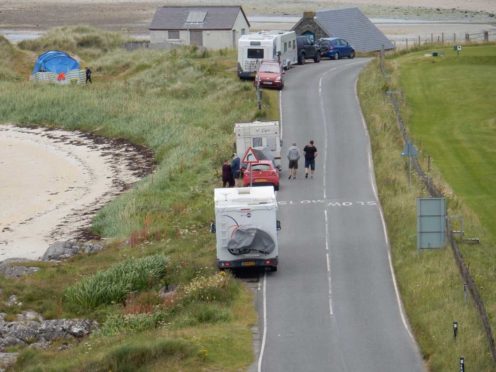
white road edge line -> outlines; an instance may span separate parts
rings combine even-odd
[[[329,313],[332,318],[334,314],[333,312],[332,293],[332,287],[331,266],[331,262],[329,248],[329,239],[328,218],[328,214],[327,209],[324,209],[325,231],[325,238],[326,260],[327,267],[328,283],[328,293],[329,309]]]
[[[355,97],[360,108],[360,114],[363,127],[368,138],[369,138],[367,150],[369,162],[369,176],[374,195],[376,200],[380,215],[385,241],[387,248],[389,266],[398,305],[402,322],[413,343],[416,345],[416,341],[413,335],[408,322],[400,295],[392,263],[391,250],[383,211],[378,196],[374,172],[373,161],[371,149],[370,139],[366,122],[361,109],[357,91],[358,75],[355,81]]]
[[[264,273],[263,282],[263,332],[262,341],[259,358],[258,363],[258,369],[257,367],[258,372],[262,372],[262,363],[265,346],[266,342],[267,328],[267,321],[266,300],[266,273]]]

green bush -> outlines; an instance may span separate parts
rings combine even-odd
[[[82,310],[91,310],[101,305],[122,302],[130,292],[146,289],[156,284],[165,276],[167,260],[164,255],[155,255],[137,259],[130,259],[112,267],[106,271],[100,272],[66,289],[64,293],[65,304],[78,313]]]

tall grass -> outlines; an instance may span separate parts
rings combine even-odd
[[[235,51],[205,52],[192,47],[169,51],[145,50],[127,52],[115,47],[120,41],[116,38],[84,28],[57,30],[41,40],[22,44],[23,50],[7,45],[18,55],[33,57],[46,48],[64,48],[83,59],[81,64],[92,66],[94,84],[86,86],[57,86],[21,81],[0,81],[0,122],[81,130],[106,136],[128,140],[152,149],[156,159],[156,171],[100,211],[93,222],[93,228],[104,237],[111,238],[105,250],[95,255],[80,255],[60,265],[45,264],[37,274],[14,281],[1,277],[0,310],[15,318],[16,310],[35,309],[47,317],[80,316],[96,318],[102,326],[102,331],[66,352],[25,350],[20,359],[18,370],[108,370],[112,369],[183,370],[222,369],[235,370],[246,369],[252,359],[251,327],[256,320],[250,292],[233,280],[220,289],[208,286],[173,303],[161,303],[156,289],[164,282],[175,284],[182,290],[215,273],[215,245],[208,226],[213,216],[212,191],[220,182],[221,161],[232,153],[233,123],[258,118],[253,85],[236,79]],[[173,339],[188,348],[186,353],[162,352],[153,345]],[[17,294],[23,304],[17,309],[8,308],[4,302],[10,294]],[[33,65],[25,63],[15,76],[28,76]],[[146,256],[155,256],[164,265],[145,264]],[[116,344],[123,346],[122,351],[116,351]]]
[[[374,61],[362,73],[359,83],[359,93],[362,107],[368,126],[372,144],[375,173],[381,202],[385,215],[392,253],[393,263],[404,305],[412,328],[428,368],[433,371],[442,371],[456,369],[458,365],[458,358],[463,355],[471,369],[482,371],[492,370],[493,366],[479,318],[470,300],[464,302],[463,284],[449,248],[420,252],[416,251],[416,222],[415,197],[428,195],[415,178],[412,187],[408,186],[407,162],[400,156],[403,146],[392,108],[385,94],[383,78],[379,71],[378,62]],[[451,213],[461,211],[459,201],[452,197],[448,203]],[[456,319],[461,327],[456,342],[453,337],[452,324]],[[391,69],[398,64],[394,59],[387,67]],[[396,80],[393,75],[392,84],[394,90]]]
[[[65,291],[64,297],[68,306],[76,309],[89,310],[93,309],[101,305],[115,303],[121,303],[130,292],[142,290],[157,284],[166,274],[167,258],[162,255],[156,255],[137,259],[131,259],[114,266],[105,271],[100,272],[69,287]]]

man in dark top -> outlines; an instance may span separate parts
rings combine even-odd
[[[305,159],[305,178],[308,178],[308,173],[310,167],[310,177],[313,178],[313,176],[315,168],[315,159],[317,156],[317,149],[314,145],[314,141],[310,140],[308,145],[305,146],[303,150],[304,151]]]
[[[91,69],[88,66],[86,69],[86,84],[91,83],[92,83],[91,75],[92,73]]]
[[[225,160],[223,165],[222,168],[222,175],[223,187],[234,187],[235,183],[232,171],[231,165],[230,165],[228,160]]]

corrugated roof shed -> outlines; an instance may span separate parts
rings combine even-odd
[[[316,12],[316,19],[319,25],[328,32],[330,36],[341,37],[347,40],[358,51],[362,52],[379,51],[384,46],[385,50],[394,49],[394,45],[358,8],[341,9],[321,11]]]
[[[241,6],[165,6],[157,9],[149,29],[152,30],[186,30],[191,29],[214,30],[229,30],[233,28],[239,12],[242,12],[249,26],[248,21]]]

